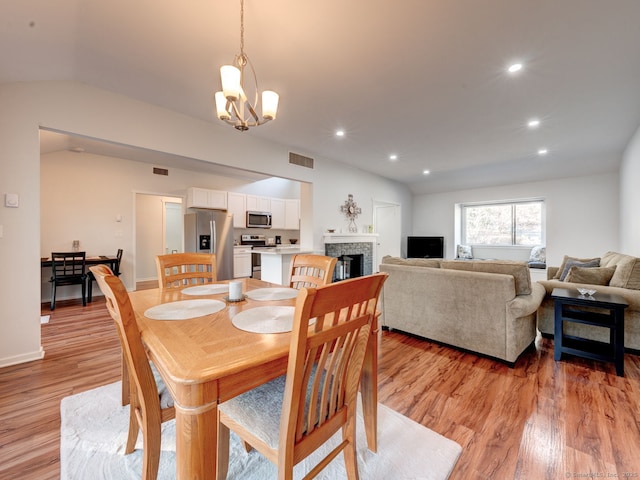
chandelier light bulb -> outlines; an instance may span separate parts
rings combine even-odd
[[[237,67],[230,65],[225,65],[220,68],[221,81],[224,97],[230,101],[235,101],[240,97],[241,85],[241,72]]]
[[[217,115],[218,118],[225,121],[230,119],[230,115],[226,109],[227,99],[222,91],[215,92],[215,100]]]
[[[262,105],[263,117],[268,120],[272,120],[276,118],[277,111],[279,99],[279,95],[273,91],[265,90],[262,94]]]

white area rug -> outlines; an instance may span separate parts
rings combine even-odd
[[[61,476],[62,480],[139,479],[141,474],[142,441],[140,436],[138,448],[134,453],[125,456],[123,452],[126,441],[128,425],[128,407],[120,406],[120,382],[64,398],[61,403]],[[447,479],[462,450],[458,444],[379,404],[379,452],[375,454],[367,450],[362,418],[358,418],[358,460],[360,476],[363,480],[388,480]],[[231,458],[228,479],[263,480],[276,477],[275,467],[257,452],[246,453],[236,436],[231,434]],[[164,423],[162,433],[162,450],[158,480],[175,479],[175,422]],[[342,453],[316,479],[333,480],[346,478]],[[295,479],[301,478],[315,463],[316,453],[295,467]],[[319,450],[326,454],[330,449],[330,444],[339,438],[339,433]]]

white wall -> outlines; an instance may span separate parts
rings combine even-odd
[[[301,193],[303,203],[311,197],[312,203],[302,204],[301,243],[322,247],[322,230],[329,225],[339,226],[344,219],[338,208],[351,192],[364,209],[359,223],[373,224],[371,201],[376,200],[402,204],[403,210],[403,236],[411,230],[411,196],[407,187],[327,159],[316,158],[316,169],[308,169],[288,163],[288,147],[267,142],[251,135],[251,131],[241,134],[228,126],[210,123],[76,82],[36,82],[0,85],[0,193],[14,192],[20,195],[20,209],[0,208],[0,221],[4,234],[0,241],[0,263],[4,271],[12,274],[0,277],[0,366],[39,358],[43,354],[40,344],[40,202],[40,172],[39,127],[46,128],[250,170],[307,183]],[[125,207],[118,202],[132,202],[130,189],[124,199],[116,198],[118,210],[124,217]],[[115,213],[106,208],[100,214],[105,213],[107,220]],[[170,193],[158,187],[153,193]],[[99,183],[99,179],[87,179]]]
[[[455,230],[454,213],[456,203],[503,200],[505,199],[544,198],[546,203],[546,230],[547,261],[548,265],[558,265],[565,254],[576,256],[599,256],[610,250],[616,251],[620,249],[619,226],[619,178],[617,173],[603,175],[571,178],[548,181],[427,195],[419,195],[414,198],[413,219],[413,235],[445,235],[446,258],[455,258],[455,245],[454,236]]]
[[[640,127],[629,143],[624,153],[620,171],[620,192],[621,214],[620,230],[621,246],[621,250],[631,255],[640,256],[640,215],[638,211],[640,204]]]

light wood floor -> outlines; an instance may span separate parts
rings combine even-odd
[[[528,479],[599,478],[637,478],[640,473],[640,358],[635,355],[625,355],[625,378],[617,377],[612,365],[575,359],[553,362],[552,340],[538,339],[535,348],[528,350],[513,369],[494,361],[394,332],[384,332],[382,338],[379,391],[382,403],[462,445],[463,451],[451,479]],[[84,308],[77,302],[59,302],[48,323],[42,326],[42,339],[46,354],[44,360],[0,369],[0,479],[42,480],[59,478],[59,403],[63,397],[115,381],[119,378],[119,348],[116,334],[101,297],[96,297],[93,303]],[[415,454],[421,456],[420,445],[415,445]],[[45,304],[43,314],[50,313]]]

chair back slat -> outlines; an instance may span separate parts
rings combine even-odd
[[[299,289],[305,287],[318,287],[331,283],[337,260],[338,258],[319,255],[307,254],[298,254],[292,256],[289,275],[290,281],[289,283],[290,287]]]
[[[59,280],[63,279],[66,277],[82,277],[85,275],[86,261],[86,252],[54,252],[51,254],[52,262],[52,274],[54,279]]]
[[[217,278],[216,258],[215,254],[197,253],[177,253],[173,254],[161,255],[156,257],[159,288],[163,289],[172,288],[178,288],[190,285],[197,285],[215,282]]]

